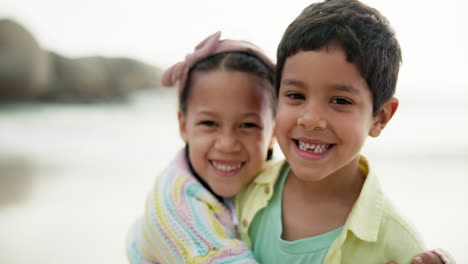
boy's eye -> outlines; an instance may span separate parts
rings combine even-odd
[[[197,124],[204,126],[210,127],[214,127],[217,126],[217,123],[213,121],[207,120],[203,121],[201,121]]]
[[[239,127],[244,128],[257,128],[260,126],[255,123],[250,123],[248,122],[246,123],[241,124],[241,126]]]
[[[299,93],[289,93],[285,95],[287,96],[285,97],[287,97],[293,100],[304,100],[305,98],[305,96]]]
[[[352,101],[348,99],[344,98],[335,98],[331,100],[331,103],[342,105],[345,105],[352,104]]]

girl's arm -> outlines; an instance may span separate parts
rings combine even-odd
[[[145,246],[146,242],[143,236],[142,238],[143,233],[141,228],[142,226],[142,219],[138,219],[133,225],[129,231],[127,235],[126,247],[127,255],[129,263],[136,264],[159,264],[154,256],[146,256],[150,254],[144,254],[143,250],[142,250]],[[152,257],[153,261],[149,259]]]
[[[230,212],[192,177],[177,175],[176,171],[169,171],[159,177],[153,191],[148,198],[146,205],[144,217],[134,225],[128,237],[127,250],[128,256],[132,264],[167,263],[257,263],[248,247],[241,240],[237,239],[237,233]]]

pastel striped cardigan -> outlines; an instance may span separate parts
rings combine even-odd
[[[184,151],[180,151],[175,159],[170,165],[156,180],[154,187],[147,200],[144,217],[138,220],[130,230],[127,239],[127,254],[131,264],[172,263],[257,263],[248,247],[237,237],[236,227],[229,209],[219,201],[190,173]]]

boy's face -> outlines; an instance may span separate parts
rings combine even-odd
[[[189,146],[189,156],[194,169],[216,194],[226,197],[234,196],[241,188],[252,180],[264,167],[268,148],[272,145],[273,130],[274,122],[270,99],[267,94],[265,85],[272,85],[253,75],[235,71],[213,71],[211,72],[198,72],[193,74],[186,115],[179,113],[179,125],[182,138]]]
[[[346,61],[345,52],[341,47],[334,45],[329,45],[315,51],[301,51],[287,59],[283,70],[279,93],[278,111],[276,121],[276,136],[279,144],[295,175],[304,181],[319,181],[331,175],[338,175],[356,173],[360,151],[367,136],[378,136],[381,130],[389,120],[399,103],[393,98],[384,105],[381,112],[375,116],[372,115],[372,96],[366,82],[355,65]]]

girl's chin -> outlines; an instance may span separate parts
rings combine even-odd
[[[236,187],[238,186],[233,186],[233,184],[229,184],[225,186],[221,185],[215,186],[217,185],[209,185],[212,186],[212,190],[216,195],[227,198],[235,196],[240,190],[241,189]]]

